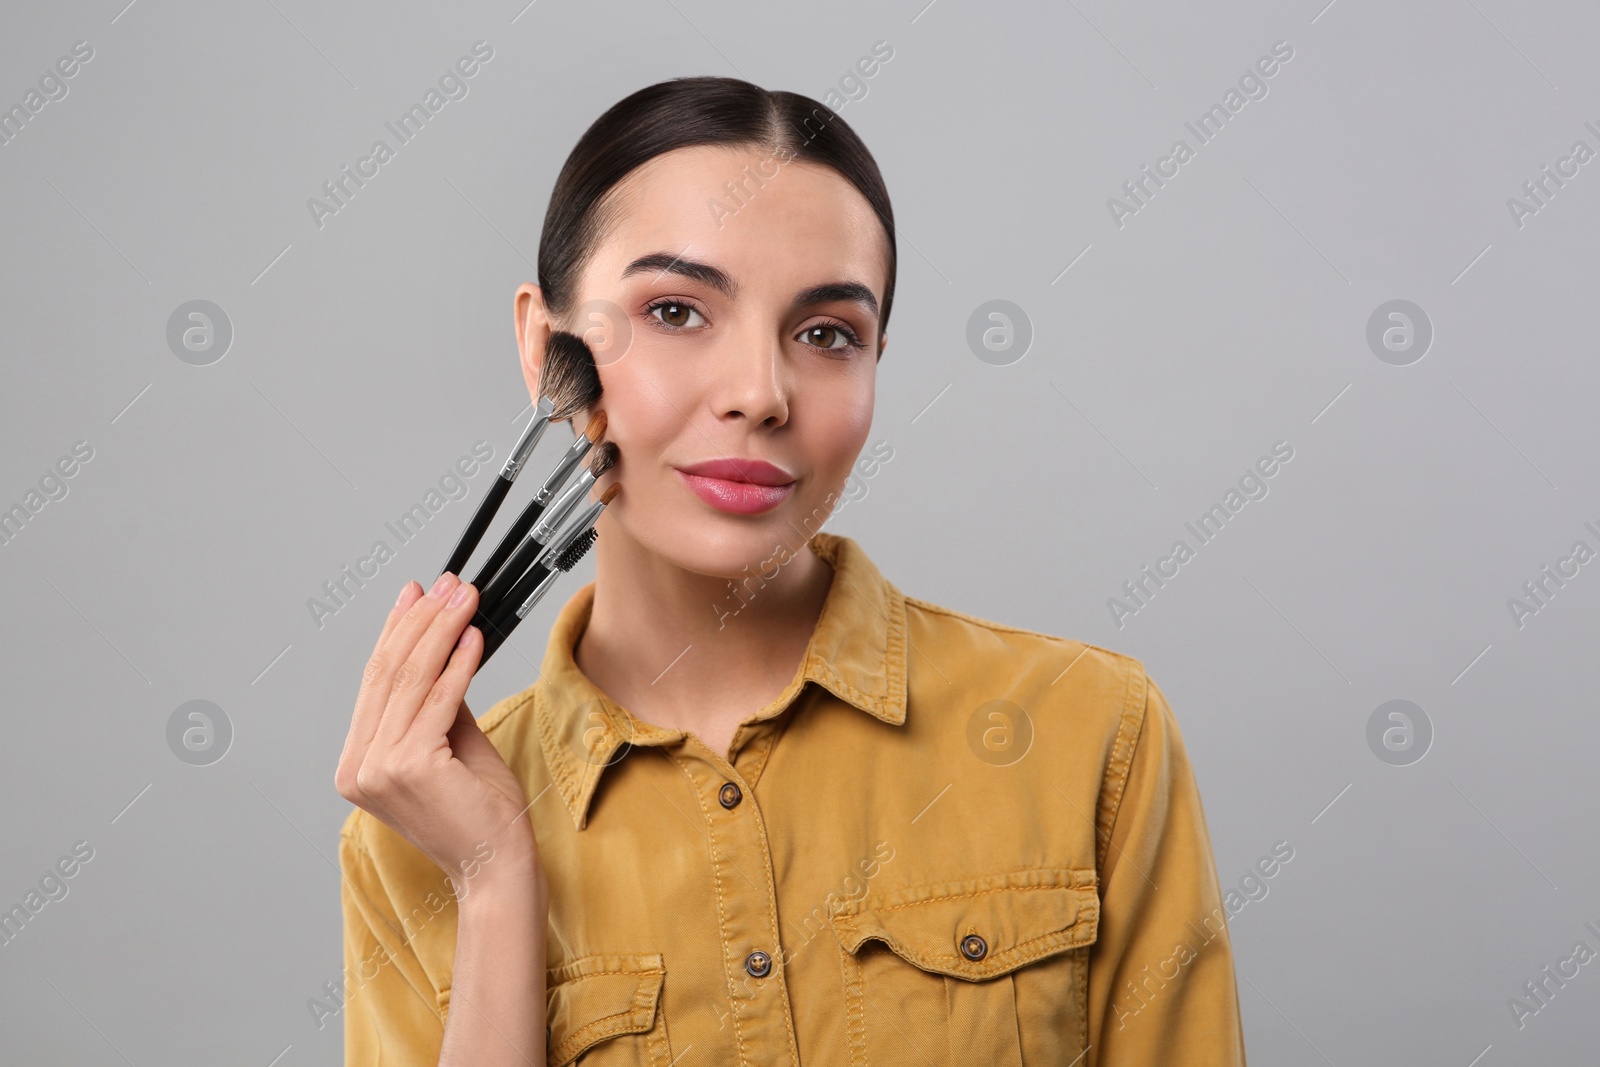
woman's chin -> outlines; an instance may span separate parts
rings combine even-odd
[[[719,518],[708,521],[703,517],[697,521],[686,517],[682,522],[663,524],[660,535],[642,542],[663,559],[686,571],[720,579],[737,580],[761,573],[770,581],[774,570],[789,562],[797,552],[804,551],[804,541],[797,530],[775,516],[763,516],[761,521],[745,519],[733,524]]]

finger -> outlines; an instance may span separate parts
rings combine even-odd
[[[347,757],[360,766],[378,733],[388,705],[396,676],[403,670],[417,641],[443,608],[454,586],[454,575],[442,576],[430,591],[413,601],[369,660],[364,671],[362,685],[357,697],[350,735],[347,741]]]
[[[375,643],[374,649],[381,647],[410,608],[425,592],[415,580],[409,580],[402,588],[395,604],[388,616],[378,639]]]
[[[407,733],[407,739],[430,745],[442,743],[458,716],[458,709],[465,707],[464,697],[473,677],[483,646],[482,635],[476,626],[468,625],[450,654],[448,662],[424,701]]]
[[[419,635],[406,659],[395,671],[383,716],[374,739],[374,745],[385,748],[396,746],[410,729],[424,701],[444,670],[446,663],[473,615],[478,602],[476,589],[469,583],[460,583],[451,592],[443,608],[435,613],[425,630]],[[408,620],[397,632],[397,636],[404,632]],[[444,727],[440,727],[438,737],[443,738]],[[456,701],[450,701],[452,712]]]
[[[368,703],[361,701],[359,693],[340,759],[340,768],[336,778],[341,790],[347,787],[343,783],[346,778],[353,778],[353,769],[347,774],[347,767],[358,767],[367,745],[376,727],[375,712]],[[416,581],[408,580],[403,586],[385,621],[384,627],[374,645],[374,655],[382,648],[399,622],[424,592]]]

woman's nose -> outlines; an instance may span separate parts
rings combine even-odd
[[[748,338],[730,339],[713,388],[712,404],[719,418],[740,416],[757,425],[779,426],[786,422],[788,414],[788,383],[781,342],[776,340]]]

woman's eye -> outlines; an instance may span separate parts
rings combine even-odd
[[[666,325],[676,328],[682,328],[691,325],[689,320],[691,316],[699,316],[699,312],[688,304],[674,301],[662,301],[650,306],[647,311]],[[659,310],[662,314],[654,314]]]
[[[838,349],[859,347],[859,343],[853,334],[841,327],[827,324],[820,324],[809,328],[803,332],[800,339],[805,343],[824,349]]]

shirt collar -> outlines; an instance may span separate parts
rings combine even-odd
[[[745,721],[758,721],[778,716],[793,702],[808,681],[818,683],[845,703],[892,725],[904,724],[906,713],[906,611],[904,595],[882,575],[858,544],[848,537],[818,532],[808,542],[812,550],[833,567],[833,577],[818,620],[794,679],[769,705]],[[623,744],[656,745],[682,740],[685,731],[646,724],[612,701],[581,672],[572,653],[590,618],[594,599],[593,581],[573,594],[553,624],[536,689],[535,711],[541,747],[556,786],[580,831],[585,827],[589,804],[605,768],[621,757]]]

